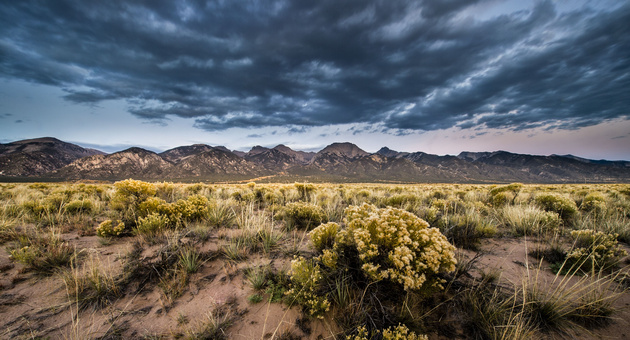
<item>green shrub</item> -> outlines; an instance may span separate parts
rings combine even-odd
[[[184,200],[178,200],[176,204],[176,210],[178,215],[180,215],[183,220],[188,221],[199,221],[204,219],[208,217],[209,211],[209,202],[207,197],[199,195],[193,195]]]
[[[248,300],[251,304],[255,304],[259,303],[263,300],[263,296],[259,294],[255,294],[248,296]]]
[[[47,212],[61,212],[62,208],[69,200],[69,195],[64,192],[55,191],[45,197],[43,203],[47,208]]]
[[[13,204],[7,204],[0,207],[0,217],[9,218],[17,218],[23,215],[23,209],[19,205]]]
[[[473,208],[471,211],[464,214],[455,214],[443,216],[439,222],[440,228],[449,241],[455,245],[462,248],[476,250],[481,238],[486,237],[492,237],[497,232],[497,228],[490,221],[478,214]]]
[[[91,200],[85,199],[80,200],[74,200],[65,205],[65,211],[69,214],[73,215],[85,213],[85,214],[89,214],[93,212],[95,208]]]
[[[319,285],[323,277],[321,273],[320,266],[312,261],[301,257],[293,260],[291,264],[291,268],[290,272],[291,280],[290,290],[286,294],[294,301],[303,307],[308,314],[314,317],[321,318],[329,310],[330,304],[325,295],[321,294]]]
[[[281,218],[285,220],[288,229],[292,229],[295,228],[308,230],[326,221],[326,215],[321,207],[311,204],[300,202],[288,203],[283,210],[279,213],[278,218]]]
[[[105,191],[102,186],[93,185],[89,185],[82,183],[77,186],[77,188],[78,192],[86,194],[90,196],[94,196],[100,198],[98,199],[103,199],[103,194]]]
[[[99,224],[96,230],[97,235],[101,237],[120,236],[125,232],[125,223],[120,220],[118,220],[115,222],[111,220],[106,220]]]
[[[575,269],[579,268],[585,271],[598,270],[606,270],[615,267],[623,256],[627,256],[627,252],[618,245],[616,234],[608,234],[593,230],[586,229],[571,232],[571,236],[574,240],[574,246],[572,250],[568,252],[567,257],[568,262]]]
[[[110,202],[111,208],[122,213],[122,218],[125,223],[131,225],[135,224],[136,220],[139,215],[139,208],[141,204],[151,197],[155,196],[157,191],[155,185],[149,183],[131,179],[130,179],[114,183],[114,185],[116,190]]]
[[[578,212],[577,207],[574,201],[562,196],[549,194],[544,194],[536,197],[535,201],[540,207],[546,211],[554,212],[558,214],[564,222],[570,225],[573,224]]]
[[[154,184],[132,179],[122,180],[114,184],[116,191],[114,197],[118,202],[127,206],[137,204],[142,202],[148,198],[156,195],[157,191]]]
[[[502,209],[501,216],[504,224],[511,229],[512,233],[517,236],[532,235],[540,235],[548,232],[552,232],[558,229],[561,223],[561,219],[557,213],[548,211],[544,211],[534,206],[525,206],[518,205],[514,206],[507,206]]]
[[[441,211],[435,207],[421,207],[417,212],[418,216],[432,225],[438,222],[442,216],[443,215]]]
[[[385,205],[387,206],[391,206],[395,207],[402,208],[406,205],[412,205],[418,203],[420,199],[419,196],[411,194],[398,194],[390,197],[385,201]]]
[[[21,235],[16,242],[10,249],[10,258],[14,261],[24,264],[26,268],[44,274],[51,274],[63,267],[69,266],[75,255],[74,249],[67,243],[62,240],[59,236],[54,234],[46,235],[35,234],[33,235]]]
[[[179,260],[179,265],[186,273],[191,274],[195,273],[201,268],[202,262],[201,254],[193,247],[186,247],[181,249],[178,256]]]
[[[236,215],[233,208],[227,204],[223,203],[214,205],[209,208],[208,217],[208,223],[213,226],[220,227],[228,227],[232,225],[236,219]]]
[[[156,196],[166,201],[171,202],[175,200],[177,190],[177,186],[171,182],[162,182],[153,184],[155,190],[155,194],[150,196]]]
[[[511,197],[512,197],[509,203],[514,204],[516,198],[521,191],[523,187],[523,183],[512,183],[508,185],[496,187],[490,190],[490,194],[493,198],[493,202],[494,201],[494,197],[502,193],[504,197],[508,197],[507,193],[509,192]]]
[[[159,213],[165,215],[168,213],[168,208],[169,204],[161,198],[157,197],[150,197],[138,204],[138,208],[137,212],[139,217],[145,217],[153,213]]]
[[[210,205],[207,197],[199,195],[191,195],[186,200],[181,199],[174,203],[168,203],[162,199],[157,197],[150,197],[138,205],[137,210],[138,217],[145,217],[154,214],[158,214],[168,218],[168,225],[178,226],[185,222],[197,222],[208,218],[210,211]]]
[[[435,199],[445,199],[447,196],[447,194],[442,191],[436,190],[430,196]]]
[[[435,199],[431,201],[430,208],[436,209],[439,213],[444,214],[450,214],[455,213],[462,212],[466,210],[466,206],[464,202],[458,199]]]
[[[22,203],[21,206],[24,212],[30,216],[32,217],[39,218],[43,213],[47,212],[48,208],[47,206],[40,203],[39,201],[35,200],[30,200]]]
[[[341,227],[336,223],[330,221],[329,223],[323,224],[312,230],[309,234],[311,238],[311,242],[316,250],[321,251],[327,248],[331,248],[334,244],[335,238]]]
[[[168,227],[170,222],[169,218],[163,215],[156,213],[152,213],[146,217],[138,219],[137,225],[135,229],[136,234],[154,235],[164,230]]]
[[[196,184],[191,184],[187,186],[186,185],[185,191],[193,195],[200,194],[201,190],[204,189],[205,185],[202,183],[194,183]]]
[[[310,196],[316,189],[314,185],[313,184],[305,183],[294,183],[294,185],[297,190],[300,197],[300,200],[304,201],[308,201],[310,197]]]
[[[593,192],[595,193],[590,193],[584,197],[580,206],[580,210],[594,214],[597,216],[601,216],[605,212],[606,208],[606,199],[602,194],[598,192]]]
[[[506,192],[500,192],[493,195],[491,197],[491,204],[495,207],[501,207],[506,205],[511,202],[513,198],[509,196]]]

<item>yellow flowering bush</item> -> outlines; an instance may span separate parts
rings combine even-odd
[[[209,201],[207,197],[199,195],[191,195],[186,200],[180,199],[175,203],[177,212],[179,213],[184,220],[193,221],[198,221],[203,219],[207,217],[209,213]]]
[[[576,203],[570,199],[563,196],[551,194],[544,194],[536,197],[535,200],[540,207],[546,211],[554,212],[558,214],[564,222],[572,224],[578,212]]]
[[[511,192],[515,195],[517,195],[522,189],[524,185],[521,183],[511,183],[511,184],[503,186],[496,187],[490,190],[490,195],[493,196],[503,192]]]
[[[339,254],[336,252],[330,249],[323,249],[322,254],[315,259],[319,261],[320,261],[323,265],[330,269],[336,269],[339,258]]]
[[[382,340],[428,340],[428,337],[425,335],[418,335],[411,331],[404,325],[399,324],[398,326],[394,327],[390,327],[386,329],[377,331],[376,333],[382,336]],[[364,326],[360,326],[362,327],[357,328],[357,334],[353,336],[347,336],[346,339],[349,340],[368,340],[374,338],[369,336],[368,330]]]
[[[166,211],[169,204],[161,198],[157,197],[150,197],[138,205],[138,217],[146,217],[152,213],[156,213],[165,214]]]
[[[197,221],[202,220],[208,217],[210,210],[210,205],[207,197],[199,195],[191,195],[186,200],[181,199],[174,203],[168,203],[162,199],[157,197],[150,197],[138,205],[138,213],[139,219],[154,214],[158,214],[167,218],[167,224],[174,226],[180,225],[183,221]]]
[[[121,212],[123,221],[128,224],[133,225],[136,223],[136,219],[138,215],[138,210],[140,205],[149,198],[155,196],[157,191],[154,185],[151,183],[130,179],[114,183],[116,190],[110,202],[111,208],[117,211]]]
[[[300,202],[288,203],[285,208],[277,215],[277,218],[284,219],[289,229],[295,228],[308,230],[326,221],[327,219],[323,209],[316,205]]]
[[[386,208],[380,209],[373,205],[365,203],[360,206],[352,206],[346,209],[346,229],[337,233],[333,250],[339,252],[338,257],[342,258],[345,254],[344,247],[356,250],[363,273],[372,280],[389,280],[403,285],[405,290],[414,290],[423,287],[441,287],[441,281],[435,274],[455,271],[455,248],[437,228],[430,228],[428,223],[412,214],[403,210],[394,208]]]
[[[581,210],[597,215],[601,215],[606,209],[606,199],[601,193],[597,192],[593,192],[585,196],[580,207]]]
[[[105,220],[96,228],[96,232],[98,236],[103,237],[116,236],[120,236],[125,230],[125,223],[119,220],[115,223],[111,220]]]
[[[291,284],[290,289],[285,293],[296,302],[302,306],[309,315],[319,318],[323,318],[323,315],[330,309],[330,304],[325,295],[319,294],[318,287],[323,278],[319,264],[314,264],[312,260],[308,260],[302,257],[292,260],[291,267],[290,273],[291,277]]]
[[[571,236],[574,240],[574,247],[567,255],[568,262],[582,269],[588,271],[593,269],[597,270],[604,269],[608,269],[617,265],[621,257],[626,256],[627,252],[618,245],[617,234],[608,234],[598,231],[586,229],[571,231]]]
[[[508,193],[504,192],[499,192],[494,195],[491,196],[491,202],[492,206],[497,207],[501,207],[506,205],[513,199],[508,196]]]
[[[323,224],[314,229],[308,234],[311,238],[312,245],[319,251],[320,251],[326,248],[331,248],[334,244],[335,238],[340,229],[340,227],[337,223],[333,222],[328,222],[330,223]]]
[[[141,234],[154,234],[159,232],[167,228],[169,224],[169,218],[163,215],[156,213],[152,213],[145,218],[139,218],[135,232]]]
[[[513,183],[508,185],[496,187],[490,190],[491,202],[493,206],[498,207],[504,206],[508,204],[514,204],[517,196],[522,189],[524,184],[518,183]]]
[[[156,195],[157,190],[153,184],[137,180],[128,179],[126,180],[117,182],[114,184],[116,191],[112,199],[112,206],[116,208],[125,208],[131,206],[136,206],[148,198]]]

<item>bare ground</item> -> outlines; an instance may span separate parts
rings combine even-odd
[[[12,262],[7,251],[3,249],[0,254],[0,339],[38,338],[69,339],[100,338],[175,338],[192,336],[211,321],[221,317],[229,317],[232,321],[225,331],[227,339],[294,339],[339,339],[339,330],[332,319],[310,319],[303,314],[299,307],[269,302],[267,295],[261,303],[250,303],[247,298],[255,293],[245,276],[245,269],[260,264],[270,264],[277,268],[288,269],[291,257],[280,249],[269,255],[250,255],[246,261],[233,262],[217,255],[203,263],[199,271],[192,274],[181,296],[170,302],[155,283],[143,286],[131,285],[106,307],[79,309],[77,305],[68,302],[68,292],[60,275],[41,276],[24,270],[23,266]],[[552,282],[556,276],[547,269],[548,265],[529,257],[526,253],[537,244],[526,238],[496,238],[483,241],[471,271],[473,278],[479,276],[481,272],[496,269],[501,273],[499,284],[517,284],[529,275],[539,275],[542,282]],[[116,239],[108,244],[102,244],[96,236],[80,236],[75,233],[66,233],[63,238],[83,253],[98,259],[101,268],[114,274],[123,271],[126,254],[133,248],[134,237]],[[630,339],[630,293],[626,291],[613,303],[617,311],[612,322],[605,327],[579,333],[582,339]],[[216,253],[220,239],[216,230],[213,236],[202,246],[202,253]],[[146,246],[140,254],[141,258],[147,260],[154,256],[158,246]],[[464,258],[473,259],[476,252],[462,251]],[[448,337],[429,334],[430,339],[447,339]],[[542,338],[559,338],[554,334],[541,334]],[[465,337],[464,331],[458,330],[460,336]],[[307,240],[302,240],[302,248]]]

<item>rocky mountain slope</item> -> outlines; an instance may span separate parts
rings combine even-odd
[[[132,148],[108,155],[49,138],[0,144],[0,175],[6,180],[45,178],[59,180],[93,179],[98,180],[118,180],[128,178],[135,178],[148,180],[223,181],[274,177],[278,180],[373,181],[408,182],[517,182],[535,183],[630,182],[630,162],[620,161],[589,160],[569,155],[536,156],[499,151],[495,152],[463,152],[456,156],[441,156],[418,152],[400,152],[384,147],[374,154],[368,153],[352,143],[333,143],[316,153],[296,151],[284,145],[279,145],[273,148],[255,146],[248,153],[230,151],[224,147],[199,144],[174,148],[158,154],[139,148]]]
[[[312,152],[296,151],[284,145],[281,144],[271,149],[258,146],[255,146],[242,157],[247,160],[263,167],[264,169],[272,171],[283,171],[296,166],[300,166],[308,164],[316,154]]]
[[[45,137],[46,138],[30,139],[4,144],[0,144],[0,176],[4,176],[25,177],[42,175],[67,165],[77,159],[94,155],[105,154],[97,150],[84,148],[74,144],[64,142],[55,138]]]
[[[60,179],[73,180],[82,179],[105,180],[113,180],[129,178],[150,179],[168,178],[174,165],[156,153],[140,148],[134,147],[122,151],[107,155],[97,155],[79,159],[64,167],[48,174],[49,177]]]

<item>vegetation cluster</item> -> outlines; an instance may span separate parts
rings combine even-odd
[[[630,241],[630,186],[621,184],[595,185],[525,185],[518,183],[504,185],[289,184],[203,184],[150,183],[131,179],[109,184],[65,183],[0,184],[0,240],[13,264],[0,270],[7,272],[17,265],[15,285],[31,277],[53,279],[67,294],[60,306],[72,312],[71,328],[76,332],[89,314],[112,308],[129,297],[157,290],[166,315],[182,301],[182,297],[196,285],[213,280],[219,266],[229,279],[240,276],[247,284],[247,305],[280,303],[300,309],[308,323],[326,322],[337,339],[428,339],[427,335],[484,339],[526,339],[546,334],[572,337],[612,323],[618,311],[614,301],[629,290],[627,249]],[[195,323],[180,315],[176,328],[160,337],[226,339],[232,326],[246,313],[242,305],[231,300],[197,313],[208,317]],[[521,282],[506,281],[499,270],[481,266],[477,262],[491,241],[527,242],[530,251]],[[100,248],[127,244],[127,252],[120,255],[120,266],[106,266]],[[65,334],[61,326],[40,332],[42,336]],[[92,248],[80,245],[81,238],[98,240]],[[111,336],[114,329],[127,335],[123,326],[112,328],[100,336]],[[305,337],[309,327],[300,327]],[[22,328],[4,335],[16,335]],[[553,277],[549,283],[541,278]]]

